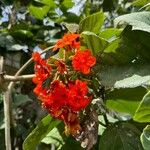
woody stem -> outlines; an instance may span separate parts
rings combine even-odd
[[[33,62],[33,58],[30,58],[16,73],[12,80],[9,81],[11,81],[7,87],[6,91],[4,93],[4,109],[5,125],[5,140],[6,150],[10,150],[12,149],[11,146],[11,140],[10,127],[11,109],[11,102],[12,104],[11,97],[12,91],[14,84],[14,82],[12,81],[17,80],[17,76],[19,76],[27,67],[29,65]],[[53,48],[55,46],[50,46],[52,47],[49,47],[44,50],[43,50],[41,54],[42,54]]]

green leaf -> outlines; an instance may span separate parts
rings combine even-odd
[[[99,54],[101,54],[107,45],[108,43],[105,39],[101,38],[95,34],[91,32],[85,31],[86,32],[82,32],[81,36],[83,39],[83,45],[84,45],[91,50],[94,55]]]
[[[143,6],[150,2],[150,0],[136,0],[131,4],[134,6]]]
[[[42,143],[49,144],[53,144],[57,147],[61,147],[64,143],[63,139],[60,134],[57,128],[56,127],[52,129],[42,141]]]
[[[69,8],[73,7],[74,3],[72,0],[63,0],[61,3],[62,5],[68,8]]]
[[[81,144],[74,139],[75,138],[69,137],[68,137],[66,141],[65,140],[65,144],[61,147],[61,150],[86,150],[84,149],[79,145]]]
[[[64,125],[65,124],[61,123],[56,127],[52,129],[42,141],[42,143],[49,144],[54,144],[56,149],[66,150],[70,150],[70,146],[71,148],[71,150],[83,150],[83,148],[81,148],[80,143],[75,140],[75,139],[70,136],[68,137],[65,135],[63,129],[64,131]]]
[[[131,114],[129,115],[134,116],[136,110],[142,98],[145,94],[146,93],[146,89],[141,87],[137,87],[139,88],[131,88],[119,89],[115,89],[111,91],[108,91],[106,94],[106,106],[110,109],[112,109],[118,112],[121,112]]]
[[[40,7],[46,5],[40,0],[32,0],[32,5],[37,6],[35,7]]]
[[[149,43],[150,39],[150,34],[147,32],[139,31],[135,30],[133,31],[131,30],[131,26],[127,26],[124,30],[119,38],[111,41],[105,49],[101,59],[102,59],[102,63],[105,64],[112,66],[116,66],[116,65],[120,66],[121,65],[134,64],[138,63],[140,64],[149,63],[150,57],[150,53],[149,49],[150,47]]]
[[[142,134],[141,135],[140,140],[141,138],[142,147],[143,145],[144,150],[150,150],[150,125],[147,125],[144,129]]]
[[[105,31],[100,32],[99,36],[103,38],[108,40],[118,36],[121,34],[122,30],[123,29],[109,28],[107,29],[103,30]]]
[[[0,47],[7,48],[5,49],[10,50],[10,47],[15,44],[15,42],[14,38],[10,35],[7,34],[9,33],[0,33]],[[1,50],[0,49],[0,51],[1,51]]]
[[[53,144],[58,148],[56,149],[60,149],[62,146],[63,145],[65,144],[65,140],[68,138],[64,133],[64,124],[62,121],[58,126],[52,129],[42,141],[42,143],[49,144]]]
[[[47,14],[48,13],[50,9],[52,9],[56,8],[56,5],[54,1],[52,0],[41,0],[41,2],[44,6],[39,7],[41,6],[35,6],[31,3],[28,8],[30,12],[35,18],[40,19],[42,20]]]
[[[141,122],[150,122],[150,90],[143,98],[139,106],[136,111],[133,119],[136,121]]]
[[[52,129],[42,141],[42,143],[49,144],[54,144],[56,149],[66,150],[70,150],[70,146],[71,148],[71,150],[83,150],[83,148],[81,148],[80,143],[75,140],[75,139],[70,136],[69,137],[64,134],[64,126],[63,122],[61,123],[56,127]]]
[[[19,51],[25,49],[27,49],[27,46],[23,46],[19,44],[15,44],[13,45],[8,47],[7,45],[8,50],[7,48],[7,50],[15,51]]]
[[[125,37],[127,33],[126,32],[125,30],[124,33],[123,33],[121,38],[117,38],[111,41],[108,45],[104,50],[104,52],[102,56],[102,62],[103,64],[118,65],[126,64],[131,63],[131,61],[135,58],[137,54],[136,50],[137,50],[133,44],[134,42],[131,43],[129,40],[130,40],[129,33],[127,37]]]
[[[96,71],[99,75],[99,79],[100,79],[102,84],[108,88],[114,87],[119,89],[120,88],[130,88],[137,87],[145,85],[149,85],[150,66],[149,64],[148,64],[133,64],[129,65],[121,65],[115,66],[105,65],[101,67],[100,66],[96,68]],[[137,80],[140,79],[139,81]]]
[[[150,12],[146,12],[146,11],[144,12],[140,12],[128,14],[120,16],[114,20],[115,24],[116,25],[126,23],[132,26],[132,30],[138,30],[145,31],[150,33]]]
[[[79,26],[79,31],[80,33],[84,31],[88,31],[96,33],[96,34],[99,33],[100,29],[103,24],[105,18],[103,12],[99,12],[94,14],[93,14],[80,21]]]
[[[148,80],[150,79],[148,79],[150,75],[150,66],[149,62],[150,58],[150,50],[149,52],[150,47],[149,42],[150,38],[150,34],[148,32],[138,31],[131,31],[131,27],[127,26],[121,35],[121,40],[120,38],[116,39],[108,44],[108,45],[104,50],[102,55],[101,56],[101,63],[97,64],[97,68],[95,68],[95,73],[96,71],[98,75],[99,73],[99,78],[104,86],[110,88],[115,86],[117,88],[134,87],[146,85],[149,85]],[[125,83],[124,81],[129,81]]]
[[[106,99],[111,100],[115,99],[118,100],[134,101],[141,101],[141,100],[145,94],[147,92],[145,88],[141,87],[137,87],[135,88],[127,88],[115,89],[108,91],[107,91],[106,95]]]
[[[74,6],[74,2],[71,0],[63,0],[60,5],[60,9],[65,13],[66,13],[68,9],[73,7]]]
[[[57,120],[56,120],[51,117],[49,116],[51,115],[47,115],[46,117],[42,119],[36,127],[28,136],[25,140],[23,144],[23,149],[26,150],[35,150],[37,145],[41,142],[44,137],[46,137],[47,134],[55,127],[61,122]]]
[[[140,86],[144,86],[142,87],[147,86],[149,86],[150,84],[150,75],[145,76],[133,75],[133,76],[126,78],[122,80],[118,81],[114,84],[114,88],[132,88]]]
[[[65,22],[70,23],[75,23],[79,24],[80,18],[80,17],[75,14],[71,12],[66,11],[68,12],[64,13],[62,18],[63,18]],[[61,20],[61,22],[62,22],[62,21]]]
[[[117,123],[108,127],[107,128],[102,135],[102,137],[100,139],[99,149],[106,150],[143,150],[139,137],[140,132],[139,131],[136,127],[128,123]]]
[[[78,24],[72,23],[68,23],[64,22],[63,24],[67,29],[69,32],[73,33],[77,32],[79,28]]]
[[[106,105],[108,108],[113,110],[117,112],[126,113],[131,114],[129,115],[133,116],[140,102],[136,101],[128,101],[120,99],[118,100],[119,99],[115,99],[111,100],[107,100]]]
[[[107,55],[109,53],[116,53],[116,51],[119,46],[120,41],[122,41],[118,38],[110,42],[106,48],[104,50],[105,55]]]
[[[23,105],[27,103],[28,102],[32,102],[32,99],[29,98],[28,95],[18,94],[14,94],[13,98],[14,102],[14,106],[17,107],[21,105]]]
[[[140,10],[146,9],[144,10],[149,10],[150,6],[150,3],[147,4],[140,8]]]
[[[26,48],[27,47],[16,43],[15,39],[10,35],[6,33],[1,33],[0,36],[0,47],[6,48],[7,51],[19,51]],[[18,32],[19,32],[19,36],[20,36],[20,32],[19,31],[21,30],[18,30],[17,34],[16,32],[12,32],[15,34],[10,33],[13,35],[15,35],[16,38],[18,36]],[[24,36],[27,36],[21,33],[22,37],[21,35],[21,38],[28,38]],[[0,51],[3,51],[2,54],[4,51],[2,49]],[[30,32],[31,31],[27,32],[30,33]]]
[[[14,36],[13,37],[18,39],[21,40],[25,40],[33,38],[34,35],[33,34],[31,31],[25,30],[19,29],[21,30],[16,30],[10,34]]]

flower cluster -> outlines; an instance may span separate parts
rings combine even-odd
[[[73,58],[72,63],[73,68],[77,71],[79,71],[84,74],[89,74],[90,72],[90,68],[95,65],[96,59],[95,57],[91,55],[91,52],[87,49],[88,50],[81,51],[77,51]]]
[[[59,40],[54,47],[53,51],[54,49],[54,51],[60,49],[61,48],[65,48],[65,50],[79,49],[80,48],[80,44],[79,39],[80,35],[78,34],[71,34],[67,33],[69,34],[65,34],[62,39]]]
[[[59,58],[57,57],[53,57],[46,59],[42,58],[39,53],[35,52],[32,56],[34,60],[35,64],[34,68],[36,76],[33,78],[33,82],[37,85],[34,89],[34,93],[38,96],[42,103],[42,104],[48,111],[52,116],[56,118],[64,121],[65,125],[65,132],[68,136],[70,134],[75,135],[81,131],[79,116],[79,112],[85,109],[90,103],[92,99],[92,96],[90,92],[88,87],[88,83],[86,80],[87,74],[90,74],[92,68],[96,62],[96,58],[91,54],[90,50],[86,49],[87,50],[81,50],[80,47],[79,34],[68,33],[64,35],[64,37],[57,42],[54,47],[52,51],[56,51],[63,50],[63,56]]]

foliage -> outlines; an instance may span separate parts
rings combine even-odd
[[[148,150],[150,148],[149,141],[149,133],[150,135],[149,125],[145,127],[142,134],[141,135],[141,141],[143,146],[145,150]]]
[[[17,82],[13,90],[11,111],[13,116],[11,126],[12,148],[21,150],[23,145],[23,150],[31,150],[36,148],[40,150],[49,149],[54,146],[57,149],[66,150],[72,148],[78,149],[89,148],[97,137],[97,142],[92,149],[113,150],[125,149],[133,150],[150,149],[150,125],[150,60],[150,47],[149,43],[150,39],[150,0],[111,0],[113,1],[105,0],[101,1],[95,0],[92,1],[88,0],[82,2],[69,0],[14,0],[5,0],[0,2],[0,53],[5,59],[10,58],[4,65],[6,73],[12,75],[19,69],[14,66],[15,63],[22,65],[30,58],[33,51],[41,51],[46,48],[52,46],[67,32],[76,32],[80,34],[80,40],[82,48],[88,48],[97,59],[94,69],[95,74],[86,78],[91,81],[90,89],[94,96],[92,103],[95,109],[84,110],[89,112],[89,116],[82,123],[86,137],[76,137],[66,136],[63,131],[64,125],[59,121],[47,116],[48,112],[42,109],[36,97],[33,93],[34,86],[31,81],[23,81]],[[3,103],[4,92],[0,92],[0,137],[4,137],[4,117],[2,112],[4,112]],[[58,58],[58,55],[62,57],[61,51],[56,52],[46,51],[46,58],[53,55],[53,59]],[[98,121],[98,133],[87,129],[94,121],[95,125]],[[23,74],[33,74],[33,63],[27,67],[29,69],[24,70]],[[21,59],[17,63],[14,59],[12,64],[13,54],[21,54]],[[0,138],[1,145],[0,149],[5,149],[4,138]],[[98,120],[91,120],[95,117],[90,117],[90,113],[92,115],[98,114]],[[79,115],[83,117],[85,113]]]
[[[29,150],[33,149],[34,150],[36,147],[49,132],[55,127],[59,124],[59,121],[52,119],[49,115],[47,116],[43,119],[42,120],[32,132],[32,133],[29,134],[29,135],[24,142],[23,149]]]

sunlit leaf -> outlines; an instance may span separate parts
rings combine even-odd
[[[72,0],[63,0],[60,5],[60,8],[65,14],[68,9],[73,7],[74,3]]]
[[[28,5],[30,6],[28,7],[31,14],[38,19],[42,19],[46,16],[50,9],[54,9],[56,6],[56,5],[53,0],[43,0],[40,2],[44,5],[40,7],[41,6],[36,6],[32,4]]]
[[[63,143],[64,145],[64,141],[62,137],[59,132],[58,127],[57,129],[56,127],[52,129],[42,141],[42,143],[49,144],[53,144],[57,147],[59,148],[62,147]],[[63,131],[62,132],[63,134]]]
[[[150,2],[150,0],[137,0],[133,1],[132,5],[135,6],[143,6],[149,2]]]
[[[132,26],[132,30],[138,30],[145,31],[150,33],[150,12],[138,12],[136,13],[126,14],[118,17],[118,18],[115,19],[115,23],[116,25],[126,23]]]
[[[150,75],[145,76],[133,75],[133,76],[126,78],[122,80],[116,82],[114,86],[114,88],[132,88],[140,86],[149,86],[150,84]]]
[[[26,150],[35,150],[37,145],[41,142],[43,138],[45,138],[48,133],[61,122],[59,121],[54,119],[49,115],[47,116],[41,120],[34,130],[31,132],[25,140],[23,144],[23,149]]]
[[[109,29],[106,29],[101,32],[100,32],[99,36],[105,39],[111,40],[120,35],[122,31],[122,29],[111,28],[107,28]]]
[[[19,29],[21,30],[15,30],[15,31],[10,34],[12,34],[14,38],[22,40],[27,40],[32,39],[34,35],[33,34],[31,31],[25,30]]]
[[[140,140],[141,138],[142,145],[144,149],[145,150],[149,150],[150,148],[150,125],[147,125],[144,129],[142,134],[141,135]]]
[[[129,88],[115,89],[111,91],[108,91],[106,94],[106,103],[107,107],[118,112],[127,113],[131,115],[132,116],[134,116],[134,114],[139,104],[146,92],[146,89],[145,89],[141,87],[137,88]]]
[[[148,92],[143,98],[143,99],[140,104],[136,111],[134,116],[134,120],[140,122],[150,122],[150,92]]]
[[[96,72],[99,72],[99,77],[101,80],[102,84],[106,86],[108,88],[114,87],[117,88],[132,88],[141,86],[145,86],[150,84],[149,81],[150,70],[150,66],[149,64],[137,65],[134,64],[130,65],[123,65],[117,66],[105,65],[102,67],[97,68]],[[136,80],[136,79],[140,79],[141,80]]]
[[[84,43],[86,47],[90,49],[94,55],[99,54],[101,54],[107,45],[108,43],[105,39],[101,38],[95,34],[91,32],[85,31],[86,32],[82,32],[81,36],[83,39],[83,43]]]
[[[79,26],[79,32],[88,31],[96,33],[96,34],[99,33],[100,29],[103,24],[105,18],[103,12],[99,12],[94,14],[93,14],[80,21]]]

